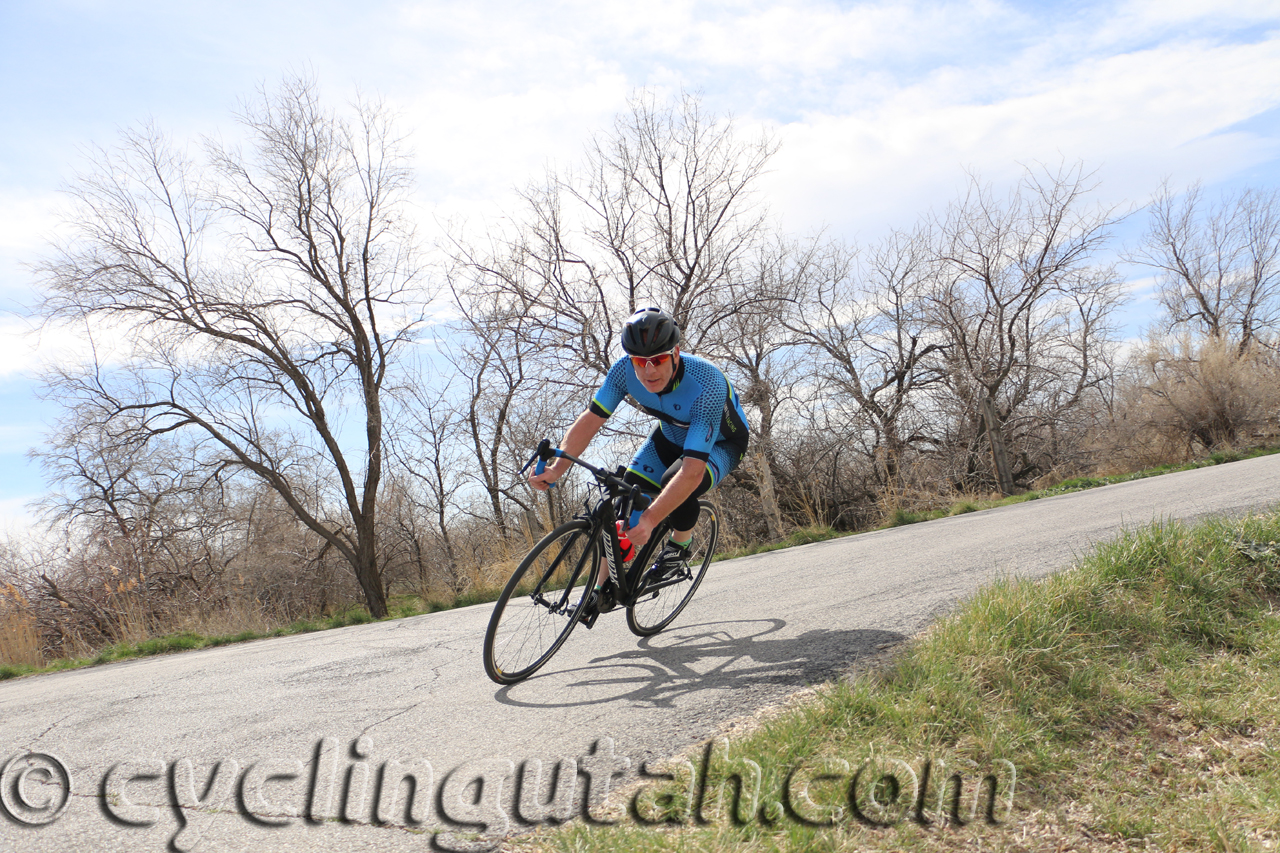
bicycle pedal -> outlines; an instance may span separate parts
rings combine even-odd
[[[600,613],[598,606],[598,594],[594,591],[579,605],[574,606],[581,606],[583,610],[579,623],[583,625],[588,629],[592,628]],[[572,616],[573,612],[571,609],[568,614]]]
[[[606,613],[611,611],[616,608],[617,604],[616,597],[616,588],[610,578],[604,585],[594,591],[593,600],[594,606],[597,613]]]

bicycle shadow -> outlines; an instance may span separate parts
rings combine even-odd
[[[557,670],[552,660],[549,672],[540,672],[526,681],[499,689],[494,696],[499,702],[520,707],[577,707],[622,700],[657,707],[672,707],[683,697],[696,692],[723,689],[779,694],[839,677],[862,661],[907,638],[903,634],[881,630],[815,629],[793,637],[776,637],[788,624],[780,619],[704,623],[674,628],[639,642],[639,647],[592,659],[587,666]],[[736,693],[745,700],[748,694]]]

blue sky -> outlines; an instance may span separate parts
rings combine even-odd
[[[120,130],[150,119],[179,138],[233,134],[236,102],[293,71],[313,72],[330,102],[376,93],[395,105],[417,156],[419,212],[426,232],[445,219],[495,217],[512,204],[513,188],[537,177],[548,163],[571,164],[592,132],[605,131],[636,88],[701,90],[708,111],[733,114],[744,133],[766,127],[783,143],[762,190],[786,229],[869,240],[949,201],[971,169],[1000,185],[1030,162],[1080,161],[1098,173],[1100,202],[1140,205],[1165,177],[1177,187],[1201,179],[1211,192],[1247,185],[1276,186],[1280,177],[1280,1],[1150,0],[1105,3],[967,2],[649,2],[459,2],[279,0],[193,4],[91,0],[0,0],[0,433],[0,529],[24,524],[27,503],[46,489],[25,451],[37,443],[53,408],[34,397],[39,364],[58,357],[65,335],[28,335],[25,312],[36,286],[28,268],[58,231],[59,191],[83,168],[88,147],[113,144]],[[1130,308],[1130,324],[1141,325],[1144,302]]]

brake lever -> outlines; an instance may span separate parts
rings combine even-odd
[[[638,485],[633,484],[629,495],[631,511],[627,526],[629,528],[635,526],[638,522],[643,511],[648,508],[651,501],[648,496],[643,493]]]
[[[536,475],[541,475],[545,472],[547,460],[559,455],[557,451],[551,449],[549,439],[544,438],[539,443],[537,448],[526,464],[521,468],[519,473],[522,474],[527,471],[530,465],[536,463],[534,470]],[[555,488],[556,484],[553,482],[547,484],[549,488]]]

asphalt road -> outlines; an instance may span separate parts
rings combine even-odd
[[[520,829],[518,771],[577,766],[574,812],[593,812],[608,783],[622,784],[647,761],[672,755],[805,688],[836,676],[885,647],[918,632],[986,582],[1001,575],[1040,576],[1066,566],[1092,545],[1155,519],[1237,514],[1280,502],[1280,455],[1082,492],[715,564],[694,601],[669,631],[642,642],[628,632],[621,611],[603,616],[592,631],[580,629],[539,675],[518,685],[499,689],[484,676],[479,651],[490,606],[0,682],[0,851],[241,851],[482,849],[492,844],[473,833]],[[411,785],[383,782],[407,774],[417,782],[414,815],[404,813]]]

